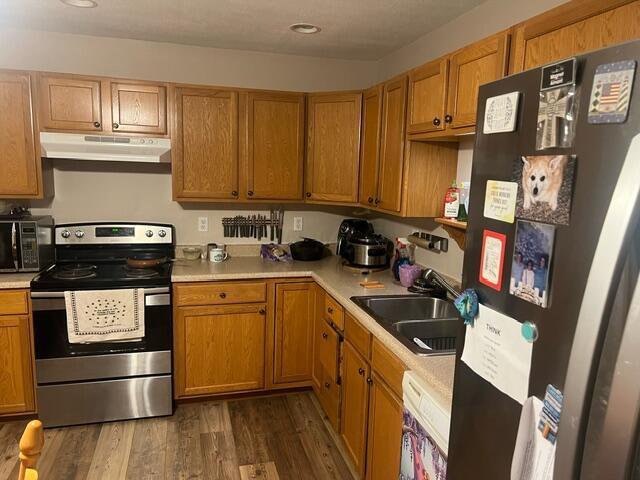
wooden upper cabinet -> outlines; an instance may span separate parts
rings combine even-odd
[[[442,58],[428,63],[409,72],[409,95],[407,125],[408,134],[430,132],[444,129],[446,124],[444,120],[446,107],[446,101],[449,58]]]
[[[506,72],[508,63],[509,32],[502,32],[493,36],[470,45],[450,55],[450,72],[447,107],[445,122],[451,128],[469,127],[475,125],[479,85],[487,83],[502,78]]]
[[[519,72],[589,51],[640,38],[640,1],[618,0],[583,0],[581,1],[571,1],[515,26],[510,73]]]
[[[0,176],[0,197],[19,198],[38,197],[42,195],[41,161],[39,157],[34,130],[34,120],[32,114],[31,77],[28,73],[0,71],[0,168],[2,172]]]
[[[308,98],[307,124],[306,191],[305,196],[309,200],[350,203],[355,203],[358,199],[358,182],[362,93],[338,93],[336,94],[311,94]]]
[[[359,199],[360,203],[366,206],[373,206],[377,194],[379,167],[380,144],[382,117],[382,111],[383,85],[378,85],[368,90],[363,93],[362,129],[361,146],[360,171],[360,180]]]
[[[167,134],[167,91],[165,86],[159,85],[118,82],[113,81],[111,85],[112,119],[112,132],[136,133],[143,134],[163,135]]]
[[[313,345],[312,347],[313,321],[315,306],[315,296],[312,282],[305,282],[301,283],[289,283],[276,285],[275,347],[274,383],[288,383],[308,381],[311,379]]]
[[[60,76],[45,74],[41,74],[39,78],[40,108],[40,123],[43,130],[81,131],[102,132],[105,128],[103,124],[102,107],[102,85],[100,79],[71,76]]]
[[[303,196],[304,130],[304,94],[253,92],[248,94],[247,105],[247,122],[248,126],[247,145],[247,170],[246,194],[249,199],[291,200],[301,200]]]
[[[401,202],[404,156],[406,107],[407,95],[407,77],[403,76],[388,82],[384,85],[383,96],[382,139],[381,145],[378,190],[378,194],[374,203],[380,209],[391,212],[399,212],[401,208]]]
[[[173,176],[173,195],[176,200],[197,200],[238,199],[238,92],[222,90],[186,88],[177,88],[175,92],[175,127],[173,131],[172,160]]]

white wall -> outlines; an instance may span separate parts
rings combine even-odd
[[[375,81],[377,66],[375,61],[357,61],[211,48],[134,40],[23,30],[0,29],[0,68],[26,69],[167,81],[253,88],[301,91],[339,90],[363,88]]]

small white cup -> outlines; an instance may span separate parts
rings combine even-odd
[[[227,259],[228,255],[228,254],[223,247],[218,247],[216,248],[210,249],[210,255],[209,259],[211,262],[218,263],[222,262]]]

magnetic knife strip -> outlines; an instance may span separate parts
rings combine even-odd
[[[224,237],[230,238],[234,237],[239,238],[254,238],[260,241],[268,236],[271,242],[275,241],[282,244],[282,237],[284,214],[284,209],[278,210],[271,210],[268,217],[260,214],[244,215],[239,215],[232,217],[222,217],[223,233]]]

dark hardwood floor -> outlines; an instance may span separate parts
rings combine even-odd
[[[172,417],[148,419],[45,430],[45,446],[38,465],[39,479],[46,480],[191,479],[228,479],[232,480],[259,479],[353,479],[351,472],[318,410],[310,392],[179,405]],[[14,480],[18,479],[17,444],[27,421],[0,423],[0,479]]]

